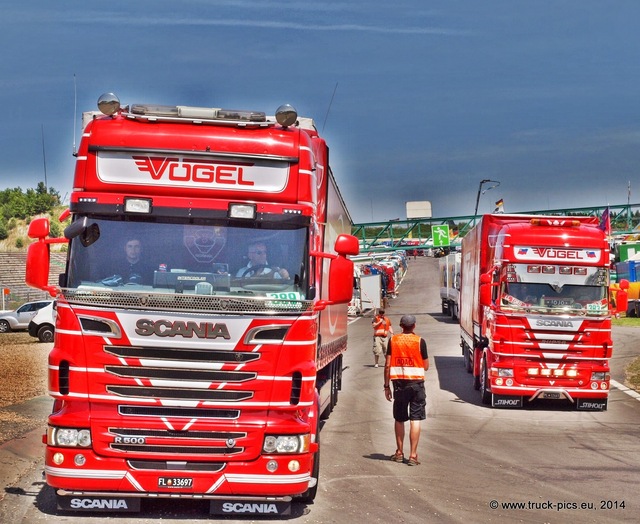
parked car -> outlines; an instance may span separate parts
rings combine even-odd
[[[15,310],[8,310],[0,311],[0,333],[6,333],[12,331],[23,331],[28,329],[29,323],[39,310],[54,302],[51,300],[44,300],[40,301],[29,302],[24,304]]]
[[[55,322],[55,305],[52,301],[52,303],[40,309],[28,324],[28,331],[31,336],[38,338],[40,342],[53,342],[54,338]]]

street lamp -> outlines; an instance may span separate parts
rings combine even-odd
[[[478,190],[477,195],[474,213],[474,225],[476,220],[479,202],[481,194],[483,194],[487,191],[497,187],[500,185],[500,182],[498,181],[488,179],[484,179],[480,181]],[[495,184],[482,190],[483,185],[491,183]]]

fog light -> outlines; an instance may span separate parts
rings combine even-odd
[[[503,380],[502,378],[499,378],[495,379],[495,384],[499,386],[501,386],[503,384]]]
[[[592,382],[591,385],[591,389],[598,389],[598,383],[594,382]]]
[[[298,460],[293,460],[288,463],[288,467],[289,471],[294,472],[296,472],[300,470],[300,464]]]
[[[266,466],[266,468],[269,472],[273,473],[274,472],[278,469],[278,464],[276,460],[269,460]]]
[[[506,384],[506,385],[510,387],[511,385],[512,387],[514,383],[513,379],[507,379]]]
[[[74,457],[74,462],[76,466],[83,466],[86,462],[86,458],[84,455],[80,454],[79,454]]]
[[[61,465],[64,461],[64,455],[61,453],[55,453],[52,458],[53,462],[57,465]]]
[[[606,382],[602,382],[600,385],[600,388],[604,390],[607,389],[607,384]]]

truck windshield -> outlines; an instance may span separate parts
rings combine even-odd
[[[90,219],[99,229],[99,238],[87,246],[80,236],[71,240],[66,287],[73,289],[110,289],[118,291],[182,294],[248,296],[277,296],[283,299],[305,300],[308,294],[307,231],[304,227],[294,229],[270,228],[264,226],[249,228],[226,224],[195,224],[127,221],[103,219]]]
[[[560,266],[544,266],[546,273],[540,272],[532,272],[531,268],[537,266],[513,265],[508,268],[508,277],[502,282],[500,302],[502,309],[525,310],[540,312],[560,314],[575,313],[604,315],[608,309],[608,298],[607,287],[604,283],[606,279],[601,269],[592,267],[568,268],[563,267],[561,275]]]

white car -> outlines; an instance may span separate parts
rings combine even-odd
[[[50,304],[39,310],[29,323],[28,327],[28,331],[31,336],[38,338],[40,342],[50,343],[54,341],[55,319],[55,305],[52,301]]]
[[[27,302],[15,310],[6,311],[0,311],[0,333],[6,333],[12,331],[16,331],[27,330],[29,323],[39,310],[53,303],[53,300],[45,300],[41,301]]]

